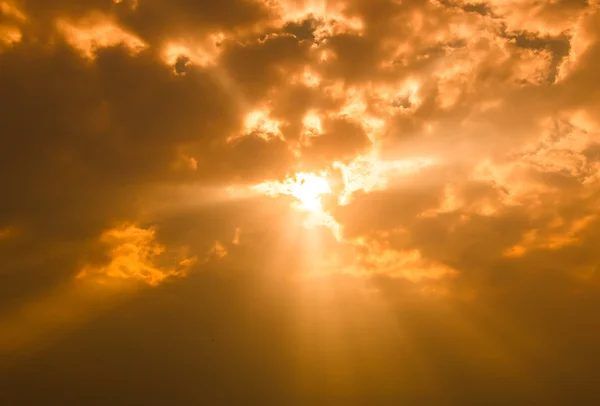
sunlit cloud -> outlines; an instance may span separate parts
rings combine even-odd
[[[214,66],[221,52],[221,46],[226,37],[224,33],[215,33],[206,37],[203,41],[171,41],[164,47],[163,54],[164,62],[171,66],[174,66],[176,73],[184,73],[185,64],[190,64],[197,65],[201,67],[207,67]],[[176,66],[179,64],[183,66]]]
[[[244,137],[251,136],[255,136],[266,141],[269,141],[276,138],[284,140],[284,137],[280,130],[281,123],[270,117],[270,109],[266,107],[255,109],[247,113],[243,121],[243,128],[241,133],[228,137],[227,142],[231,143]]]
[[[20,42],[22,38],[22,34],[19,28],[12,26],[0,25],[0,43],[4,43],[4,44],[9,46],[14,45]]]
[[[303,119],[303,130],[302,134],[301,141],[304,145],[310,144],[310,138],[317,137],[323,134],[323,129],[321,119],[319,115],[315,112],[311,112],[307,113]]]
[[[294,74],[290,79],[290,83],[294,84],[299,83],[303,84],[305,86],[310,88],[314,88],[318,87],[321,83],[322,79],[319,74],[311,70],[310,67],[306,67],[301,74]]]
[[[228,253],[226,248],[223,244],[218,241],[216,241],[209,251],[209,256],[208,254],[207,260],[214,259],[219,260],[224,258]]]
[[[564,80],[575,70],[582,59],[590,49],[591,46],[598,42],[600,38],[595,29],[597,24],[595,20],[598,13],[598,4],[593,4],[593,10],[582,14],[578,17],[577,22],[569,27],[571,38],[569,44],[569,53],[562,61],[558,68],[557,81]]]
[[[408,79],[396,86],[389,86],[372,89],[372,95],[374,107],[379,111],[388,116],[400,113],[414,111],[422,102],[418,94],[420,86],[419,82],[415,79]]]
[[[321,40],[333,35],[337,35],[343,33],[359,33],[365,28],[360,18],[347,16],[343,14],[344,5],[340,2],[327,0],[302,0],[298,1],[280,0],[274,3],[274,7],[279,11],[281,18],[284,22],[297,21],[301,21],[307,19],[314,19],[316,24],[315,36],[317,41]]]
[[[174,262],[164,266],[158,265],[158,258],[166,252],[164,247],[156,242],[154,230],[141,228],[131,225],[124,225],[105,231],[100,237],[100,242],[108,251],[109,259],[106,265],[84,265],[74,278],[10,314],[0,318],[0,327],[3,332],[0,336],[0,356],[24,349],[30,351],[47,346],[73,329],[95,318],[111,307],[131,298],[141,283],[143,285],[157,286],[169,278],[185,276],[190,267],[196,263],[198,259],[176,252]],[[219,252],[217,258],[224,256]]]
[[[101,237],[101,242],[110,248],[110,264],[99,266],[87,266],[78,273],[77,279],[93,279],[102,285],[117,280],[125,280],[140,281],[152,286],[156,286],[168,278],[185,276],[189,267],[195,262],[196,258],[181,258],[178,264],[165,268],[160,267],[154,263],[160,255],[165,253],[165,247],[155,242],[155,231],[151,229],[144,229],[129,224],[124,226],[106,231]]]
[[[235,230],[234,235],[232,242],[233,245],[239,245],[241,241],[242,230],[241,227],[237,227]]]
[[[336,7],[331,5],[334,3],[327,0],[305,0],[295,1],[279,0],[276,4],[280,9],[284,19],[295,20],[307,17],[307,16],[312,15],[316,17],[325,17],[328,12],[336,12]]]
[[[558,35],[563,32],[572,28],[579,14],[585,11],[585,2],[568,2],[552,1],[536,3],[525,0],[493,0],[488,2],[491,10],[498,15],[502,16],[506,22],[507,26],[510,30],[525,30],[539,33],[543,35]]]
[[[457,272],[448,266],[424,259],[418,250],[414,250],[404,251],[391,249],[375,242],[359,242],[356,244],[357,260],[359,266],[349,268],[349,272],[357,272],[358,274],[375,275],[383,275],[391,277],[399,277],[407,279],[414,282],[420,282],[426,280],[434,280],[455,275]]]
[[[317,26],[314,34],[316,42],[324,41],[328,38],[337,35],[347,34],[360,35],[364,29],[364,26],[361,20],[356,18],[347,18],[339,15],[337,16],[329,16],[327,20],[325,20]]]
[[[0,13],[4,15],[15,19],[22,22],[28,19],[26,15],[14,2],[10,1],[0,1]]]
[[[121,5],[125,5],[129,7],[130,9],[134,10],[138,7],[139,1],[140,0],[112,0],[114,4]]]
[[[581,240],[580,234],[597,221],[598,216],[594,214],[573,220],[567,223],[564,219],[557,217],[547,225],[546,229],[533,229],[526,232],[521,242],[505,251],[505,255],[511,257],[520,257],[535,249],[542,250],[557,250],[570,245],[580,244]]]
[[[128,32],[119,26],[108,17],[99,14],[74,22],[60,19],[56,23],[56,27],[64,36],[66,41],[80,52],[85,57],[89,59],[94,59],[96,51],[101,48],[123,45],[133,54],[139,53],[149,46],[135,35]]]
[[[177,156],[176,160],[174,160],[172,164],[172,168],[177,171],[185,171],[187,172],[192,171],[196,171],[198,167],[198,162],[196,158],[187,154],[182,150],[178,156]]]
[[[318,406],[317,394],[326,391],[328,404],[347,400],[420,399],[421,392],[437,392],[428,405],[452,398],[458,404],[489,404],[488,387],[478,380],[471,391],[456,386],[463,371],[487,371],[498,404],[522,398],[543,405],[573,397],[558,393],[587,370],[598,334],[592,327],[599,297],[600,103],[597,75],[600,62],[599,1],[455,0],[229,0],[225,1],[111,0],[0,1],[0,139],[4,155],[0,162],[0,356],[22,349],[26,354],[90,322],[101,338],[130,307],[150,317],[131,317],[134,332],[156,329],[139,340],[178,342],[178,352],[156,351],[150,358],[199,356],[188,365],[226,364],[260,352],[268,355],[254,374],[268,369],[278,384],[257,376],[283,405],[301,394]],[[175,393],[188,403],[189,388],[170,358],[168,368],[160,364],[151,372],[176,371],[164,384],[182,383]],[[167,331],[157,315],[186,326],[184,335]],[[92,335],[85,331],[66,343],[75,347]],[[47,382],[41,374],[22,387]],[[196,337],[219,335],[215,341],[201,342]],[[426,378],[413,384],[416,369]],[[547,390],[540,382],[560,383]],[[65,350],[66,372],[72,361]],[[409,391],[395,398],[398,388]]]
[[[344,190],[339,196],[339,203],[343,205],[348,203],[352,199],[352,194],[359,191],[369,192],[381,190],[385,189],[389,184],[389,182],[395,178],[417,173],[424,168],[433,164],[433,160],[428,158],[420,158],[404,160],[380,160],[375,152],[359,157],[349,164],[334,163],[334,168],[339,169],[342,174],[344,185]]]

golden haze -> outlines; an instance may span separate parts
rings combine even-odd
[[[0,395],[1,405],[195,405],[592,405],[600,403],[597,387],[600,293],[600,83],[600,12],[597,0],[0,0]]]

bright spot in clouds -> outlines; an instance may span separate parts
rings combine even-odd
[[[371,404],[400,404],[407,399],[419,399],[418,404],[508,404],[522,398],[535,405],[569,404],[600,404],[581,395],[585,389],[597,399],[596,377],[600,283],[600,4],[599,0],[198,0],[0,0],[0,185],[0,392],[5,404],[86,404],[100,392],[107,400],[126,389],[131,404],[233,404],[249,395],[258,404],[292,404],[301,396],[314,406],[362,401]],[[106,311],[106,319],[65,341],[51,357],[23,356],[29,366],[6,369],[3,355],[47,343],[49,336],[62,337]],[[131,357],[118,342],[125,338],[140,348]],[[205,371],[210,371],[210,391],[196,389]],[[550,383],[545,400],[532,396],[543,391],[543,382]],[[246,376],[257,377],[251,383],[231,387]],[[477,381],[488,367],[487,382]],[[437,398],[420,400],[423,391]],[[162,384],[148,391],[148,381]],[[463,390],[466,385],[490,390]]]
[[[287,179],[283,182],[265,182],[254,187],[254,189],[267,195],[274,197],[282,195],[286,195],[294,197],[297,201],[296,207],[304,211],[315,213],[323,211],[321,196],[332,192],[329,183],[325,177],[311,173],[299,173]]]

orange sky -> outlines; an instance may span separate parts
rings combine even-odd
[[[535,405],[598,404],[600,312],[600,4],[595,0],[210,0],[0,0],[0,404],[31,405]]]

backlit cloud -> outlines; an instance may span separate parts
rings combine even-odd
[[[54,0],[50,1],[0,0],[0,231],[0,326],[11,332],[0,339],[0,355],[36,349],[46,333],[66,341],[71,328],[97,325],[99,337],[130,325],[140,330],[156,358],[164,361],[145,382],[160,380],[163,388],[175,388],[160,404],[240,404],[240,400],[212,393],[200,402],[192,369],[213,359],[218,366],[246,363],[272,369],[273,400],[266,399],[254,372],[235,380],[253,386],[241,403],[291,404],[301,398],[306,404],[399,404],[440,404],[442,399],[461,404],[507,404],[521,398],[529,404],[595,404],[593,385],[581,377],[593,376],[597,358],[594,349],[600,334],[594,321],[600,304],[600,222],[600,9],[597,1],[455,0]],[[201,332],[221,329],[232,337],[215,353],[193,351]],[[148,316],[111,322],[116,316],[104,302]],[[8,404],[43,404],[31,390],[29,402],[9,396]],[[163,358],[172,349],[204,358]],[[109,375],[85,376],[85,382],[112,382]],[[417,388],[427,388],[433,400],[421,403]],[[114,343],[103,349],[111,354],[127,352]],[[133,403],[152,404],[138,393]],[[166,336],[185,322],[192,326]],[[248,354],[268,354],[258,362]],[[231,376],[220,369],[215,378]]]
[[[117,45],[123,45],[133,53],[137,53],[147,47],[145,43],[134,35],[128,33],[106,18],[101,15],[94,15],[76,23],[71,23],[64,20],[58,20],[56,24],[59,31],[65,36],[65,40],[76,49],[80,51],[82,55],[88,58],[93,58],[95,53],[99,48],[108,47],[113,47]]]

